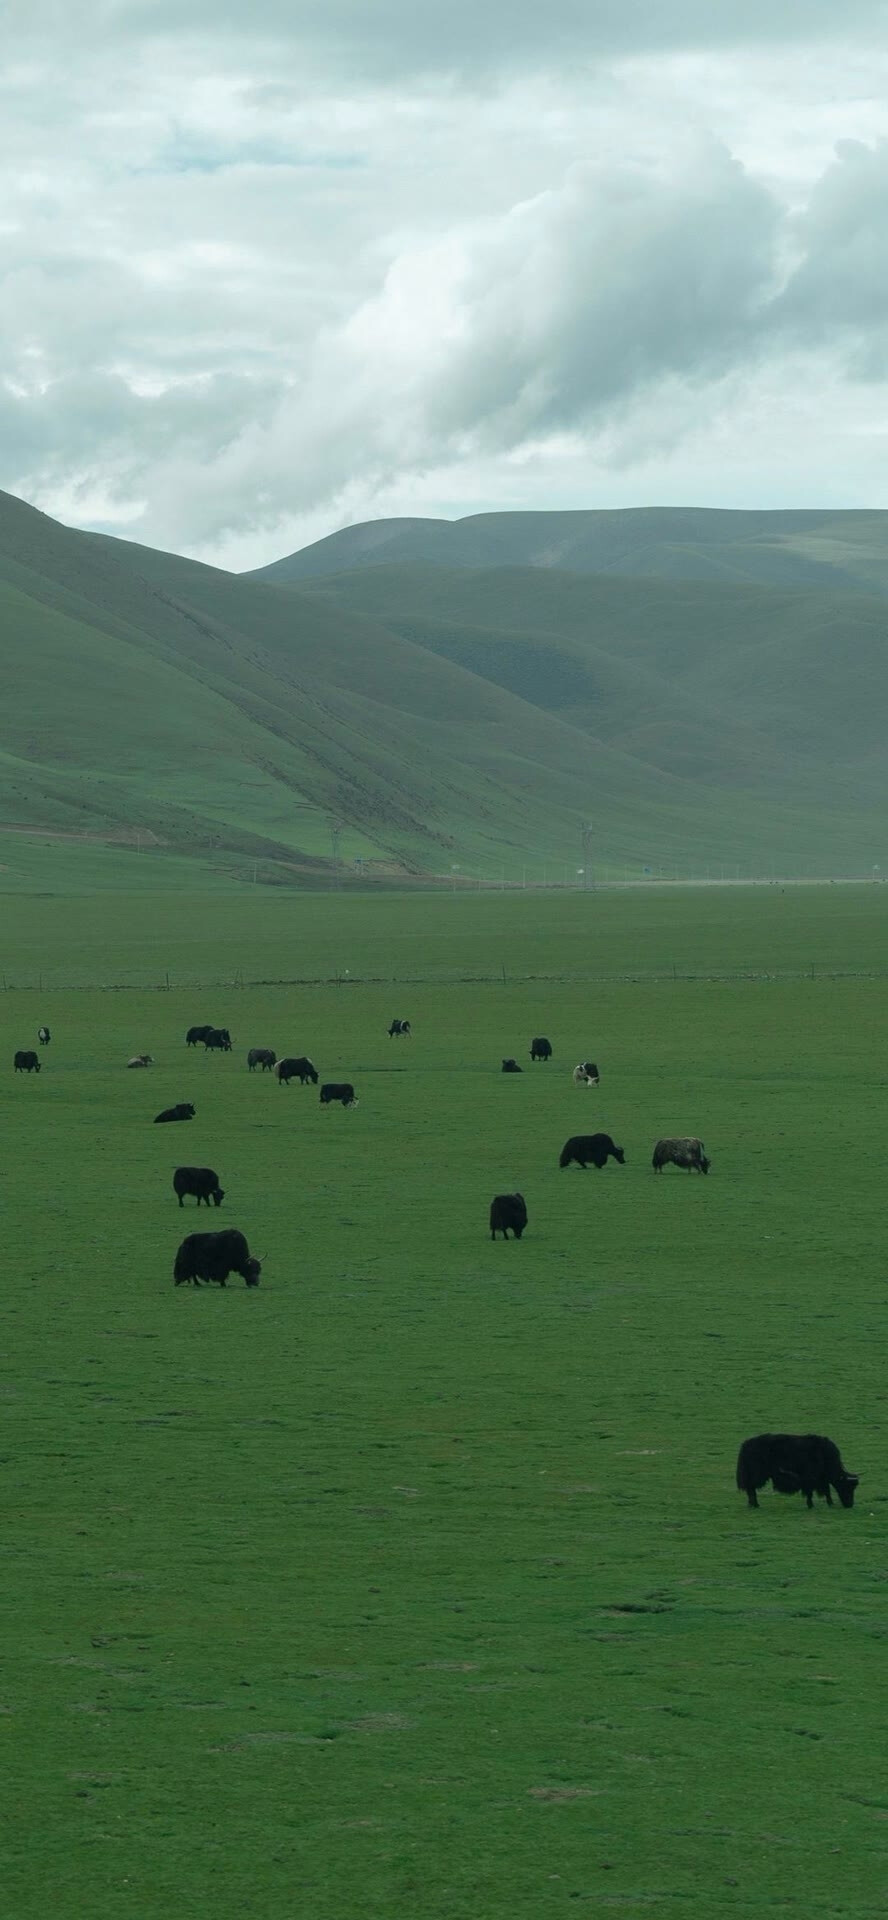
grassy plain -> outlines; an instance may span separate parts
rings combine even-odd
[[[885,983],[877,979],[612,979],[689,952],[716,961],[739,949],[761,967],[876,968],[884,954],[884,888],[816,892],[408,901],[255,898],[248,918],[222,900],[16,902],[4,949],[11,968],[43,963],[45,990],[0,993],[5,1131],[3,1180],[4,1661],[0,1706],[13,1785],[3,1875],[8,1910],[19,1916],[291,1915],[447,1920],[590,1913],[862,1915],[882,1912],[888,1871],[879,1676],[886,1622],[883,1190]],[[862,1481],[852,1514],[765,1494],[755,1515],[732,1487],[736,1447],[745,1434],[774,1426],[830,1432]],[[173,1290],[172,1255],[196,1217],[178,1212],[169,1182],[177,1162],[216,1166],[227,1201],[204,1226],[239,1225],[267,1263],[259,1290]],[[99,991],[101,980],[140,973],[150,918],[174,977],[221,981],[293,970],[377,973],[365,985]],[[359,1107],[321,1112],[315,1093],[245,1072],[251,1044],[310,1053],[325,1076],[355,1078]],[[665,1131],[700,1132],[714,1161],[709,1179],[650,1172],[652,1140]],[[601,1126],[626,1147],[626,1168],[560,1172],[557,1152],[568,1133]],[[519,1186],[529,1202],[526,1239],[492,1246],[485,1232],[490,1195]],[[230,1025],[236,1052],[220,1059],[186,1052],[185,1026],[206,1018]],[[47,1018],[55,1033],[39,1077],[12,1079],[11,1056]],[[555,1061],[509,1079],[497,1070],[539,1031],[553,1039]],[[187,1128],[152,1128],[159,1107],[191,1097],[198,1113]],[[568,1069],[586,1053],[600,1061],[601,1089],[574,1090]],[[412,1042],[387,1040],[393,1013],[413,1018]],[[148,1047],[153,1070],[127,1074],[123,1061]]]

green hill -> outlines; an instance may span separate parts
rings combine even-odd
[[[50,843],[55,887],[67,844],[109,849],[115,875],[140,851],[140,886],[167,867],[172,885],[237,876],[304,885],[329,874],[335,844],[340,872],[393,884],[410,876],[575,877],[584,823],[591,826],[596,866],[696,875],[719,863],[731,870],[860,874],[882,859],[888,780],[881,743],[888,679],[885,602],[855,594],[595,576],[539,567],[372,566],[286,587],[64,527],[8,495],[0,501],[0,885],[36,884]]]
[[[390,519],[345,528],[259,571],[252,577],[290,585],[338,572],[381,566],[442,566],[461,569],[520,567],[667,580],[697,580],[725,586],[745,584],[849,592],[888,593],[888,513],[881,511],[741,511],[688,508],[647,508],[605,511],[521,512],[475,515],[453,522],[429,519]]]

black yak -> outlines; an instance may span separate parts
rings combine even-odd
[[[502,1059],[502,1064],[501,1071],[508,1074],[521,1073],[522,1069],[515,1059],[510,1057]]]
[[[393,1019],[388,1032],[389,1037],[411,1037],[411,1025],[410,1020]]]
[[[32,1050],[21,1050],[14,1053],[14,1072],[20,1072],[24,1071],[29,1073],[33,1071],[40,1072],[41,1066],[36,1053]]]
[[[622,1165],[626,1162],[623,1149],[615,1145],[611,1137],[605,1133],[597,1133],[590,1136],[574,1136],[569,1139],[562,1150],[559,1164],[562,1169],[575,1162],[584,1169],[590,1164],[601,1170],[610,1156]]]
[[[209,1207],[211,1200],[218,1209],[225,1195],[220,1185],[218,1176],[213,1170],[206,1168],[180,1167],[175,1170],[172,1184],[181,1208],[185,1196],[195,1196],[198,1206],[203,1202]]]
[[[511,1228],[515,1238],[520,1239],[528,1220],[526,1204],[522,1195],[517,1192],[513,1194],[495,1196],[491,1203],[489,1220],[491,1239],[495,1240],[497,1231],[502,1231],[504,1239],[508,1239],[508,1232]]]
[[[276,1055],[274,1051],[266,1048],[253,1048],[248,1051],[247,1060],[248,1067],[251,1072],[259,1065],[264,1072],[274,1069],[276,1062]]]
[[[188,1103],[180,1103],[159,1113],[155,1118],[154,1124],[189,1120],[195,1116],[195,1107]]]
[[[205,1041],[208,1034],[215,1030],[210,1025],[192,1026],[188,1031],[186,1035],[186,1045],[190,1046],[194,1046]]]
[[[573,1071],[573,1080],[575,1085],[598,1085],[600,1079],[598,1065],[593,1062],[580,1062]]]
[[[180,1246],[174,1262],[174,1279],[176,1286],[190,1282],[197,1286],[204,1282],[225,1286],[228,1275],[233,1272],[241,1274],[248,1288],[258,1286],[262,1263],[251,1255],[244,1235],[239,1230],[227,1229],[219,1232],[189,1234]]]
[[[149,1054],[142,1054],[131,1057],[127,1062],[127,1069],[147,1068],[154,1064],[153,1057]]]
[[[356,1105],[354,1086],[350,1083],[326,1083],[321,1087],[320,1098],[320,1104],[340,1103],[345,1107]]]
[[[44,1046],[49,1044],[51,1039],[50,1029],[45,1024],[38,1029],[38,1038],[40,1045]]]
[[[306,1057],[291,1058],[280,1060],[274,1069],[280,1085],[287,1085],[292,1078],[298,1078],[301,1084],[317,1084],[319,1076],[312,1062]]]
[[[228,1052],[232,1050],[230,1035],[228,1029],[215,1029],[209,1028],[204,1037],[204,1045],[206,1051],[217,1050]]]
[[[551,1059],[553,1051],[550,1041],[544,1037],[533,1038],[530,1051],[531,1061],[546,1060]]]
[[[652,1164],[654,1171],[662,1171],[663,1166],[670,1163],[689,1171],[694,1170],[704,1175],[708,1174],[711,1163],[705,1152],[702,1141],[695,1137],[676,1137],[657,1140],[653,1153]]]
[[[800,1491],[805,1495],[808,1508],[812,1508],[815,1492],[832,1505],[830,1486],[834,1488],[843,1507],[852,1508],[859,1477],[844,1468],[838,1447],[830,1438],[814,1434],[796,1435],[765,1433],[746,1440],[741,1445],[737,1463],[736,1478],[738,1490],[747,1493],[749,1507],[758,1507],[757,1492],[770,1479],[776,1491],[787,1495]]]

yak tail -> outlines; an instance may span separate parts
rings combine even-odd
[[[746,1457],[747,1447],[745,1441],[741,1446],[738,1456],[736,1471],[736,1484],[739,1491],[744,1492],[748,1491],[746,1468]]]

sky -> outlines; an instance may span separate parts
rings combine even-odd
[[[259,566],[349,523],[394,515],[648,505],[888,507],[888,6],[881,0],[446,0],[55,0],[0,0],[0,485],[64,520],[238,569]]]

